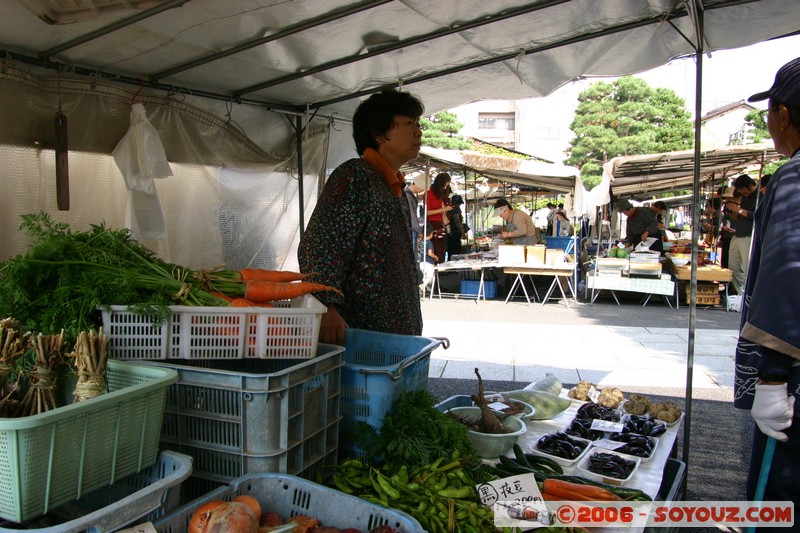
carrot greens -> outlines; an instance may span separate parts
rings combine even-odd
[[[105,305],[129,305],[134,312],[151,314],[162,323],[169,317],[169,305],[228,305],[226,301],[203,290],[188,269],[162,260],[132,237],[128,229],[112,229],[103,225],[92,225],[88,231],[73,230],[66,224],[53,221],[47,213],[23,214],[20,229],[31,237],[31,243],[27,252],[0,263],[0,316],[12,316],[21,322],[26,330],[55,335],[63,330],[65,337],[73,341],[79,332],[99,328],[102,324],[98,307]]]

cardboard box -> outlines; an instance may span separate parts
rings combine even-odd
[[[697,294],[696,299],[696,305],[700,305],[715,306],[721,304],[721,298],[719,294],[714,295],[702,294]],[[684,300],[687,304],[691,302],[689,295],[685,294]]]
[[[545,245],[539,244],[533,245],[526,246],[526,264],[544,265],[546,261],[546,249]]]
[[[552,265],[559,264],[565,262],[565,253],[563,249],[555,248],[546,248],[546,259],[545,263],[548,265]]]
[[[698,296],[708,296],[719,295],[719,285],[715,283],[711,282],[698,282],[696,292]],[[684,284],[684,293],[689,297],[691,290],[691,286],[688,282]]]
[[[526,261],[525,251],[526,253],[526,246],[522,245],[499,245],[498,250],[498,263],[501,265],[524,265]]]
[[[731,270],[715,266],[700,266],[697,270],[697,281],[708,281],[729,282],[733,278]],[[679,280],[685,281],[691,279],[691,268],[690,264],[685,266],[675,268],[675,277]]]

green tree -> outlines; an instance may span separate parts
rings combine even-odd
[[[693,141],[693,130],[690,113],[685,109],[685,102],[672,90],[661,88],[652,88],[643,80],[627,76],[618,79],[612,83],[596,82],[578,96],[579,104],[570,127],[575,135],[567,152],[566,164],[580,167],[583,184],[590,189],[600,182],[604,162],[616,156],[656,153],[691,148]]]
[[[771,137],[768,131],[765,115],[765,110],[756,109],[749,112],[745,117],[745,125],[751,134],[751,138],[747,140],[746,144],[755,143],[760,143],[770,139]]]
[[[465,126],[457,120],[457,115],[448,111],[444,111],[433,115],[429,118],[422,117],[420,121],[422,132],[422,145],[430,147],[457,150],[464,150],[473,148],[470,140],[458,133]]]

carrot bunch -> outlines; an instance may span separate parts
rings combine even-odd
[[[238,307],[253,306],[271,306],[271,302],[290,299],[317,292],[332,291],[342,295],[340,290],[332,286],[306,281],[313,274],[288,271],[251,268],[245,268],[237,270],[224,270],[198,271],[194,276],[200,280],[206,290],[227,301],[232,306]]]
[[[548,478],[543,481],[541,489],[542,496],[544,500],[553,501],[618,501],[622,499],[619,496],[610,491],[597,486],[580,484],[558,479]]]

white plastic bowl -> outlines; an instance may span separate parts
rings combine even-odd
[[[470,430],[467,431],[469,437],[475,447],[477,455],[484,459],[495,459],[502,455],[504,455],[510,451],[521,435],[525,434],[527,430],[527,424],[517,417],[511,416],[503,420],[503,423],[515,431],[505,434],[489,434],[477,432]],[[464,416],[475,417],[480,417],[480,408],[476,406],[474,407],[456,407],[449,410],[448,412]]]
[[[678,267],[684,266],[688,264],[690,260],[686,258],[682,258],[672,257],[671,260],[674,265]]]

